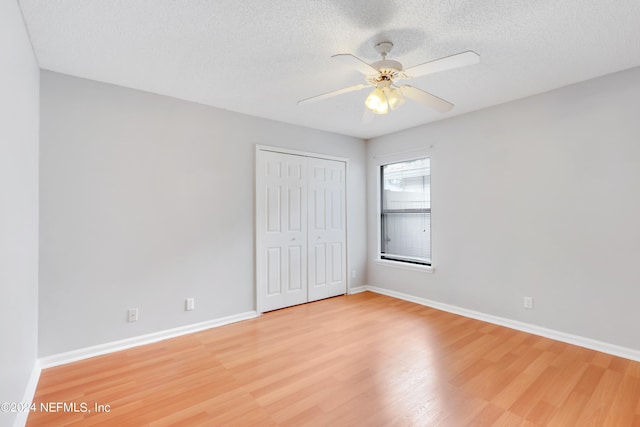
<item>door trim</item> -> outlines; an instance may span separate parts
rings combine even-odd
[[[347,158],[316,153],[258,144],[255,145],[254,168],[254,265],[253,263],[254,273],[255,311],[259,314],[264,314],[261,290],[258,278],[258,262],[259,250],[262,244],[262,226],[260,222],[261,218],[258,214],[258,194],[257,190],[260,184],[259,166],[259,156],[261,151],[265,151],[286,154],[344,162],[345,164],[345,222],[346,280],[346,286],[345,293],[349,293],[351,278],[349,266],[349,258],[348,231],[349,227],[348,214],[349,210],[348,181],[349,159]]]
[[[256,144],[256,154],[260,151],[269,151],[278,153],[295,155],[305,157],[310,157],[328,160],[341,161],[348,165],[349,159],[344,157],[334,156],[316,153],[289,149],[279,147]],[[256,158],[257,161],[257,155]]]

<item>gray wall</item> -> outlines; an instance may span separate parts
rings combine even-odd
[[[254,235],[254,160],[256,143],[350,158],[348,173],[348,262],[359,274],[350,286],[365,284],[366,257],[365,196],[365,143],[361,140],[246,116],[166,97],[43,71],[41,81],[41,204],[40,357],[254,310],[255,306]],[[138,306],[141,316],[137,323],[126,323],[126,309]],[[195,297],[196,311],[184,312],[184,298]]]
[[[640,350],[639,324],[640,278],[637,265],[640,259],[640,126],[638,102],[640,98],[640,67],[543,94],[372,140],[368,144],[368,238],[370,245],[368,273],[369,284],[428,299]],[[373,263],[378,239],[376,195],[377,187],[375,163],[394,153],[419,149],[427,150],[431,156],[432,186],[432,218],[434,274],[400,270]],[[522,300],[525,295],[535,298],[535,310],[524,310]]]
[[[38,218],[38,171],[39,69],[32,52],[30,42],[16,1],[2,1],[0,5],[0,402],[18,402],[22,400],[37,354]],[[11,425],[15,414],[0,412],[0,425]]]

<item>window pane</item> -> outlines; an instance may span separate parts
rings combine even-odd
[[[381,230],[381,238],[382,258],[426,264],[431,264],[430,199],[430,159],[426,158],[381,166],[382,189]]]

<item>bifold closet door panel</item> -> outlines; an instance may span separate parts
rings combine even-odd
[[[308,169],[308,259],[308,300],[313,301],[346,293],[346,241],[345,162],[314,158],[309,158],[307,163]]]
[[[258,154],[257,183],[256,193],[257,213],[257,246],[257,288],[260,311],[268,311],[308,302],[307,263],[307,207],[308,203],[307,182],[307,159],[303,157],[259,150]]]

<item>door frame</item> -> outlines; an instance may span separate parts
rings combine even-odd
[[[262,242],[262,234],[264,231],[264,224],[262,212],[258,212],[258,190],[260,183],[259,166],[260,152],[265,151],[299,156],[344,162],[345,166],[345,237],[346,265],[345,264],[346,276],[346,287],[345,292],[349,293],[351,277],[349,267],[348,225],[349,199],[347,194],[348,180],[349,159],[342,157],[302,151],[266,145],[255,144],[254,171],[254,264],[253,262],[254,274],[255,308],[258,315],[263,313],[262,293],[264,285],[263,281],[258,277],[258,257]]]

